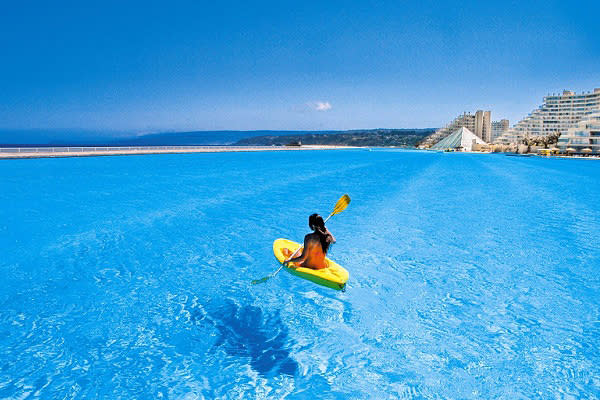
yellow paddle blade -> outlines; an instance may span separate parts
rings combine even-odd
[[[331,216],[335,215],[345,210],[349,204],[351,200],[348,194],[344,194],[338,201],[335,206],[334,209],[330,215]]]

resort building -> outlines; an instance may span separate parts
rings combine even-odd
[[[472,132],[480,138],[485,142],[490,142],[491,137],[492,133],[491,118],[491,111],[486,111],[478,110],[475,114],[475,121],[474,128],[475,128]]]
[[[487,142],[492,142],[502,135],[508,131],[510,127],[509,124],[509,120],[507,119],[503,119],[499,121],[493,121],[492,124],[491,129],[492,133],[491,138],[492,139]]]
[[[473,145],[487,145],[483,140],[468,129],[464,127],[460,127],[454,132],[431,147],[432,150],[453,151],[473,151]]]
[[[600,155],[600,112],[591,115],[574,126],[568,129],[566,133],[562,134],[559,138],[557,146],[561,152],[566,153],[589,154]]]
[[[477,110],[474,114],[465,112],[461,115],[457,116],[453,121],[444,127],[439,129],[431,135],[424,139],[420,147],[424,148],[428,148],[453,133],[458,129],[463,127],[468,129],[470,133],[474,134],[484,141],[490,142],[492,138],[491,111],[487,111]]]
[[[523,138],[535,136],[546,136],[553,133],[565,134],[568,130],[576,125],[583,119],[595,112],[600,111],[600,88],[596,88],[593,92],[588,92],[577,94],[572,91],[566,90],[560,95],[555,94],[544,97],[543,104],[518,123],[513,127],[496,139],[497,143],[519,143]]]

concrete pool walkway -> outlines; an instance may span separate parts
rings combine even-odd
[[[44,158],[71,157],[107,156],[122,155],[168,154],[216,152],[243,152],[266,151],[290,151],[313,150],[350,149],[360,147],[346,146],[305,145],[303,146],[138,146],[132,147],[128,146],[120,147],[89,147],[85,146],[81,147],[40,147],[0,148],[0,159]]]

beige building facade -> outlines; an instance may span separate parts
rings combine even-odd
[[[491,122],[491,111],[478,110],[475,114],[474,128],[473,133],[487,143],[491,142],[492,129]]]

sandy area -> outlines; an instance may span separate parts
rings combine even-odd
[[[129,155],[164,154],[198,153],[211,152],[243,152],[266,151],[290,151],[313,150],[348,149],[359,147],[341,146],[314,146],[307,145],[299,147],[274,146],[200,146],[193,148],[161,148],[163,149],[151,148],[146,149],[140,148],[131,149],[123,148],[99,149],[86,152],[85,148],[74,148],[80,150],[68,151],[37,151],[29,151],[25,148],[21,148],[19,152],[0,152],[0,159],[44,158],[79,157],[102,156]]]

